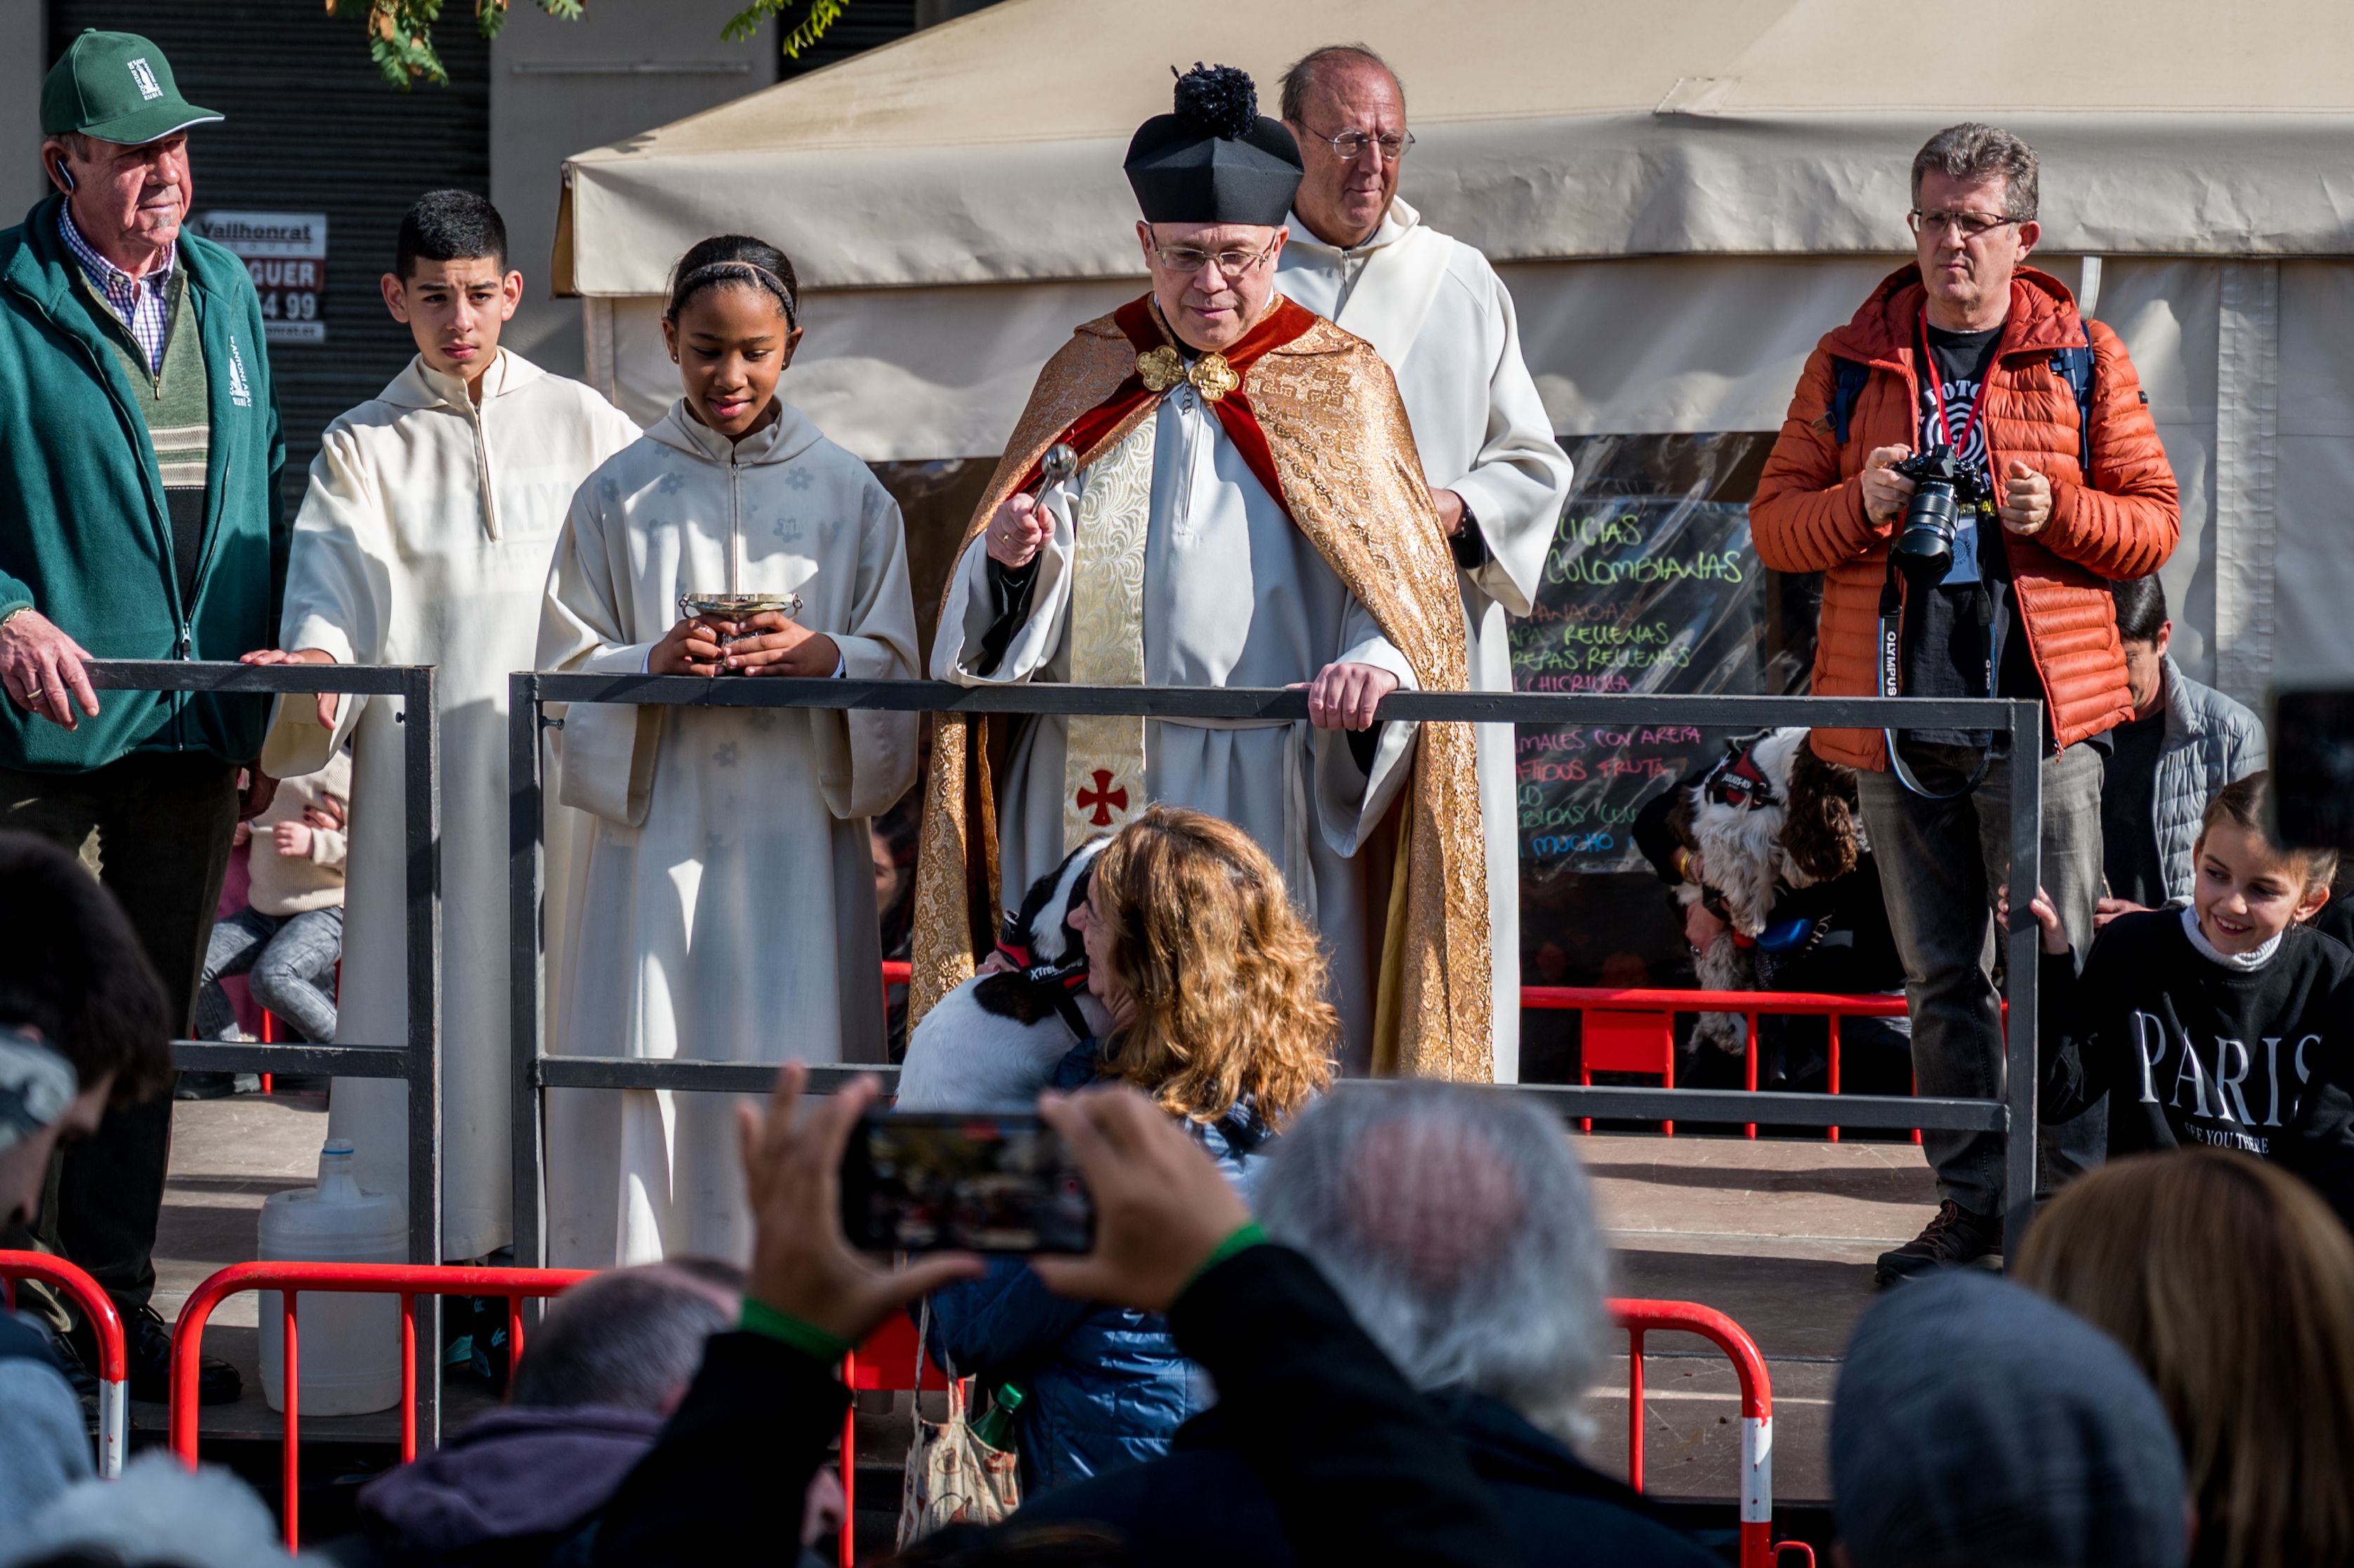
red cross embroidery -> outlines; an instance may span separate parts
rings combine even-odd
[[[1076,794],[1076,803],[1082,812],[1093,811],[1088,820],[1092,826],[1108,827],[1113,823],[1113,810],[1126,812],[1129,797],[1125,789],[1112,789],[1113,774],[1108,770],[1099,768],[1093,770],[1094,788],[1090,789],[1083,786]]]

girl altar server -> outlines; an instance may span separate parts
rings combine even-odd
[[[834,710],[574,705],[564,718],[560,799],[591,814],[573,853],[549,1040],[555,1054],[765,1061],[881,1061],[884,1052],[880,952],[868,821],[895,803],[914,779],[918,728],[915,715]],[[538,650],[541,669],[618,674],[912,679],[917,647],[900,509],[866,467],[775,394],[801,335],[795,274],[784,254],[758,239],[728,235],[699,242],[678,263],[663,325],[684,395],[650,432],[595,471],[577,494],[546,591]],[[593,1267],[686,1255],[745,1257],[749,1238],[729,1096],[663,1091],[557,1091],[547,1106],[549,1261]],[[681,598],[768,596],[782,608],[682,613]]]

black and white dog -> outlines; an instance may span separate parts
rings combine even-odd
[[[941,999],[912,1032],[897,1084],[896,1109],[914,1111],[1028,1111],[1050,1080],[1055,1065],[1085,1037],[1100,1037],[1109,1027],[1109,1014],[1087,990],[1087,959],[1081,937],[1069,922],[1070,913],[1085,900],[1089,865],[1109,840],[1104,837],[1079,846],[1052,873],[1034,883],[1000,936],[999,951],[1014,968],[973,977]]]

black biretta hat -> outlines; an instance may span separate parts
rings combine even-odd
[[[1223,66],[1197,65],[1177,79],[1173,113],[1148,119],[1132,138],[1124,166],[1146,222],[1228,223],[1276,227],[1285,224],[1304,167],[1295,139],[1278,121],[1258,115],[1255,85],[1246,71]]]

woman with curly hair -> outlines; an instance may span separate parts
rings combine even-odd
[[[1070,1090],[1111,1078],[1137,1086],[1179,1119],[1246,1193],[1272,1139],[1331,1079],[1341,1031],[1316,934],[1292,907],[1278,870],[1250,837],[1228,823],[1195,811],[1155,805],[1121,830],[1091,865],[1089,892],[1073,918],[1088,951],[1088,987],[1113,1019],[1107,1037],[1082,1042],[1058,1067],[1053,1086]],[[992,1390],[1012,1383],[1024,1391],[1018,1423],[1025,1496],[1166,1454],[1177,1425],[1209,1403],[1159,1315],[1066,1300],[1049,1293],[1025,1264],[1011,1261],[932,1297],[935,1356]]]

